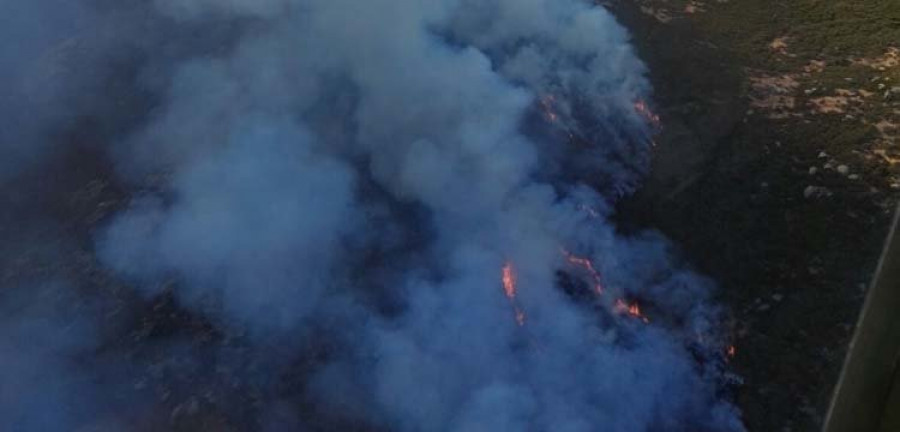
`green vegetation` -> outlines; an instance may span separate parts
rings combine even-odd
[[[639,50],[650,66],[665,129],[660,137],[652,183],[630,206],[629,218],[644,218],[648,226],[659,227],[687,252],[692,262],[719,282],[721,296],[734,313],[737,356],[733,365],[746,383],[736,396],[750,431],[819,431],[869,277],[874,269],[900,188],[900,132],[884,125],[900,124],[900,78],[900,51],[889,55],[891,46],[900,49],[900,0],[618,0],[621,18],[632,28]],[[685,179],[692,179],[690,187],[680,188]]]
[[[889,47],[900,48],[900,1],[892,0],[788,0],[732,1],[722,3],[709,3],[706,13],[696,14],[696,23],[711,39],[724,42],[733,55],[744,66],[747,76],[762,71],[769,74],[789,74],[801,84],[789,95],[796,98],[796,110],[806,121],[773,122],[785,139],[809,154],[824,151],[848,164],[855,164],[867,174],[884,174],[883,159],[871,157],[874,152],[898,153],[896,135],[883,135],[874,125],[885,121],[897,123],[900,116],[900,93],[895,92],[900,84],[900,67],[884,64]],[[838,110],[826,113],[818,112],[815,103],[836,97],[838,103],[849,102]],[[896,182],[894,178],[868,175],[866,179],[875,186],[883,187]],[[814,60],[824,66],[810,72],[809,67]],[[850,98],[840,96],[843,91],[855,92]]]
[[[732,0],[721,3],[711,1],[707,8],[714,13],[697,14],[697,21],[706,31],[732,41],[729,45],[741,54],[745,63],[768,67],[783,60],[773,58],[767,47],[772,40],[785,36],[793,38],[788,50],[800,58],[876,56],[882,54],[886,46],[900,43],[900,2],[893,0],[766,0],[751,1]]]

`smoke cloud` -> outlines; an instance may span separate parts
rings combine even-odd
[[[654,232],[623,236],[610,221],[616,199],[634,190],[647,170],[651,125],[635,104],[650,97],[643,66],[631,49],[626,31],[602,8],[577,0],[381,0],[369,2],[342,0],[157,0],[151,3],[16,1],[2,7],[43,23],[84,13],[84,26],[103,24],[103,36],[83,41],[91,53],[76,72],[55,77],[37,114],[21,122],[15,112],[35,99],[11,90],[3,111],[3,145],[33,162],[31,170],[45,169],[38,157],[66,144],[40,134],[48,128],[104,128],[96,146],[112,168],[103,176],[123,190],[112,211],[86,224],[90,281],[70,271],[53,275],[67,281],[48,289],[56,295],[105,299],[116,292],[119,331],[99,331],[95,315],[112,314],[104,301],[97,314],[79,315],[75,333],[59,332],[70,315],[52,306],[6,316],[0,324],[0,347],[18,354],[1,362],[0,421],[27,430],[76,430],[109,415],[110,399],[131,414],[110,424],[167,424],[196,430],[367,430],[742,431],[738,412],[723,396],[723,351],[719,311],[711,302],[713,284],[676,261],[666,240]],[[24,24],[0,30],[4,43],[38,33],[37,45],[2,52],[14,75],[23,76],[40,55],[70,37],[68,27],[44,31]],[[82,85],[101,69],[121,78],[122,88]],[[31,385],[48,396],[16,398],[9,389]],[[11,227],[24,223],[26,204],[5,216]],[[11,292],[32,292],[20,278],[5,278]],[[0,177],[20,175],[17,167],[0,166]],[[43,303],[39,297],[25,301],[5,299],[0,305]],[[63,412],[47,425],[41,411]],[[146,324],[157,314],[172,325]],[[101,120],[87,125],[80,118],[86,113]],[[38,368],[61,378],[35,377]]]
[[[83,83],[83,78],[69,68],[83,59],[86,53],[78,53],[74,46],[66,44],[89,20],[84,9],[77,3],[61,1],[29,2],[14,1],[3,3],[0,8],[0,61],[4,66],[0,72],[0,97],[3,103],[0,107],[0,149],[4,156],[0,162],[0,181],[4,181],[41,156],[47,146],[47,132],[41,127],[52,122],[59,122],[72,115],[69,97],[78,92],[73,88]]]

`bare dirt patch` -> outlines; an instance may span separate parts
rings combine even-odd
[[[863,90],[838,89],[834,90],[834,96],[825,96],[813,98],[808,102],[812,109],[813,113],[822,114],[842,114],[850,112],[862,115],[867,98],[871,97],[873,93]]]
[[[690,14],[701,13],[706,11],[704,3],[699,1],[694,1],[692,0],[687,3],[684,8],[684,14]]]
[[[670,22],[673,18],[671,14],[668,9],[664,8],[659,8],[648,6],[641,6],[641,11],[645,14],[651,16],[661,23],[666,23]]]
[[[861,58],[850,60],[855,64],[872,68],[881,71],[900,66],[900,48],[890,47],[886,52],[886,53],[880,56],[872,58]]]
[[[776,38],[768,45],[769,49],[779,54],[784,55],[788,55],[788,44],[789,36],[783,36]]]
[[[769,75],[761,74],[749,77],[751,90],[750,99],[750,106],[755,109],[765,111],[768,117],[774,119],[781,119],[793,116],[802,116],[796,111],[797,101],[795,94],[801,84],[791,75]]]

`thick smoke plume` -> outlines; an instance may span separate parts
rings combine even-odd
[[[77,268],[6,271],[2,306],[15,309],[0,321],[0,348],[16,353],[0,362],[0,422],[25,430],[180,430],[742,431],[737,410],[722,397],[723,352],[718,310],[710,304],[711,283],[673,261],[666,240],[653,233],[620,235],[610,221],[616,198],[635,190],[647,168],[652,123],[642,108],[650,90],[625,32],[604,9],[579,0],[156,0],[152,2],[13,0],[0,8],[28,20],[0,29],[5,66],[2,146],[11,163],[0,166],[3,189],[21,191],[2,219],[14,247],[3,246],[4,269],[19,265],[17,248],[40,248],[38,262],[63,263],[78,250]],[[102,183],[88,199],[104,202],[104,213],[83,215],[70,205],[59,209],[22,191],[62,190],[60,199],[73,200],[65,185],[34,187],[35,173],[79,163],[85,153],[97,160]],[[54,74],[36,78],[38,93],[16,84],[55,50],[66,52]],[[67,298],[90,299],[91,307],[66,311]],[[61,18],[73,28],[51,25]],[[73,146],[84,150],[70,161]]]

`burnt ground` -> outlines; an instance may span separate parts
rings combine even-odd
[[[900,42],[900,4],[890,0],[863,2],[796,0],[729,1],[617,0],[605,3],[631,31],[639,53],[648,65],[663,129],[658,137],[652,175],[637,195],[620,204],[620,217],[625,224],[658,228],[671,238],[698,269],[719,281],[721,300],[731,308],[736,351],[732,366],[745,380],[734,396],[750,431],[812,431],[820,429],[871,274],[874,270],[898,195],[897,124],[900,118],[900,69],[889,41]]]

